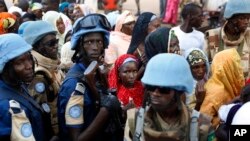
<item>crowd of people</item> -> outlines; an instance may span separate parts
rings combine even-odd
[[[59,0],[19,0],[11,2],[6,0],[0,0],[0,137],[1,141],[134,141],[160,141],[164,140],[197,141],[227,141],[229,137],[222,127],[222,124],[233,125],[250,125],[248,113],[250,88],[250,27],[250,0],[244,0],[228,0],[225,4],[221,26],[204,31],[200,30],[205,18],[206,10],[201,3],[181,1],[182,9],[179,16],[183,19],[180,23],[176,23],[176,18],[171,17],[177,11],[168,12],[175,8],[177,1],[161,1],[168,9],[161,8],[161,16],[151,12],[141,12],[139,7],[135,16],[131,11],[119,8],[106,10],[105,14],[99,13],[96,9],[82,1],[59,2]],[[175,26],[169,27],[163,26],[167,20]],[[109,0],[103,3],[105,8],[109,7]],[[111,1],[115,4],[121,4],[120,1]],[[136,0],[137,5],[140,0]]]

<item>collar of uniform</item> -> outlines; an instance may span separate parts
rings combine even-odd
[[[57,70],[60,63],[60,61],[58,60],[53,60],[49,58],[45,57],[39,53],[33,50],[31,52],[34,57],[36,58],[38,65],[39,65],[50,70]]]

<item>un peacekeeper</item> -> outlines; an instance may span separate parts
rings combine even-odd
[[[145,85],[145,89],[148,93],[148,97],[150,104],[143,116],[144,123],[143,123],[140,131],[137,124],[135,128],[135,123],[141,122],[140,118],[135,119],[135,109],[128,110],[128,117],[125,129],[125,140],[128,141],[133,138],[133,141],[139,140],[144,141],[161,141],[166,140],[177,141],[210,141],[215,139],[214,135],[214,131],[211,124],[211,118],[197,111],[188,109],[181,99],[185,92],[190,93],[193,88],[193,78],[191,73],[190,68],[186,60],[181,56],[174,54],[161,53],[157,55],[150,59],[146,67],[146,69],[141,81]]]
[[[36,60],[35,65],[35,75],[33,80],[29,86],[29,90],[31,94],[34,98],[43,108],[47,112],[51,118],[51,122],[53,129],[54,135],[58,135],[58,130],[57,109],[56,105],[57,99],[57,95],[62,81],[64,77],[62,72],[58,67],[60,63],[57,52],[58,50],[58,40],[56,37],[56,32],[54,28],[47,22],[43,21],[35,21],[26,26],[23,32],[23,38],[34,48],[31,52],[35,59]]]
[[[28,84],[32,81],[34,74],[34,61],[30,51],[33,48],[27,43],[17,34],[10,33],[8,34],[0,35],[0,94],[0,108],[1,106],[0,115],[0,141],[48,141],[51,137],[47,133],[52,130],[51,127],[47,126],[47,120],[44,115],[45,113],[38,103],[30,96],[27,88]]]
[[[240,2],[237,0],[228,0],[224,13],[224,17],[226,21],[223,26],[218,28],[209,30],[206,32],[207,44],[206,50],[208,57],[209,61],[211,62],[215,54],[222,50],[232,48],[236,48],[238,53],[241,57],[241,64],[243,68],[244,75],[246,79],[250,77],[249,70],[250,59],[249,54],[250,56],[250,30],[249,26],[250,12],[250,1],[248,0],[243,0]]]
[[[67,141],[123,141],[123,131],[117,122],[112,122],[112,120],[120,108],[120,104],[116,97],[105,92],[105,89],[100,89],[99,85],[90,85],[86,80],[86,76],[83,75],[86,69],[92,61],[97,61],[101,65],[102,65],[104,53],[104,49],[108,47],[110,31],[111,27],[105,16],[98,14],[91,14],[82,18],[81,18],[76,21],[73,27],[73,34],[71,39],[72,49],[76,51],[72,58],[72,59],[75,64],[72,66],[66,75],[65,79],[61,86],[58,99],[58,113],[60,133],[60,139]],[[96,108],[96,96],[94,92],[91,88],[96,88],[100,97],[100,108]],[[99,82],[99,76],[94,78]]]

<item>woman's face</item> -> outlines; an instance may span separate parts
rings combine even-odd
[[[30,53],[28,52],[20,56],[15,59],[14,59],[12,64],[15,72],[16,72],[17,78],[21,80],[23,82],[27,82],[27,83],[32,81],[34,76],[33,64],[34,62],[32,57]]]
[[[197,63],[191,66],[191,70],[193,77],[197,80],[202,80],[203,79],[206,72],[206,66],[205,62],[200,62],[198,63]]]
[[[137,75],[138,70],[136,62],[128,62],[124,64],[119,68],[118,72],[119,70],[119,79],[124,86],[128,88],[130,88],[134,87],[134,85]]]
[[[43,15],[42,11],[43,13],[42,9],[36,9],[38,10],[34,10],[33,13],[34,14],[35,14],[37,19],[41,19]]]
[[[56,39],[56,35],[52,34],[49,34],[47,35],[40,40],[39,47],[39,54],[40,52],[43,56],[56,60],[58,57],[58,39]]]
[[[74,21],[75,21],[79,18],[84,16],[84,14],[81,10],[80,8],[76,8],[73,14],[74,16]]]
[[[68,14],[69,18],[73,21],[74,19],[74,15],[73,10],[74,12],[74,7],[70,7],[68,10]]]
[[[178,38],[171,38],[170,43],[169,49],[169,53],[181,54],[180,53],[179,41]]]
[[[148,34],[154,31],[161,26],[161,19],[159,18],[157,18],[155,19],[149,23],[148,28]]]
[[[133,30],[135,23],[135,21],[133,21],[122,25],[122,27],[121,31],[126,34],[128,35],[132,35]]]
[[[65,31],[65,25],[61,17],[56,21],[56,25],[58,30],[60,34],[63,34]]]

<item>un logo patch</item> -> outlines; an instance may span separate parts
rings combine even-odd
[[[70,117],[75,118],[79,118],[81,116],[82,112],[82,108],[80,106],[76,105],[74,106],[73,106],[69,109],[69,113]]]
[[[21,135],[26,138],[30,137],[32,134],[32,128],[30,123],[23,123],[21,127]]]

